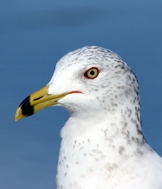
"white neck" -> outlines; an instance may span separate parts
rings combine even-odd
[[[75,184],[79,179],[83,185],[83,189],[87,187],[84,181],[88,176],[88,180],[92,178],[92,188],[94,188],[94,178],[96,178],[96,173],[98,173],[99,180],[96,182],[101,182],[106,176],[110,178],[112,175],[112,170],[117,168],[118,166],[122,164],[123,160],[129,160],[131,154],[142,155],[143,151],[143,147],[145,144],[145,142],[141,128],[140,119],[137,124],[132,117],[136,114],[136,109],[134,112],[130,112],[126,105],[125,108],[119,109],[114,112],[107,112],[107,116],[103,115],[103,112],[95,114],[93,116],[93,119],[90,119],[92,115],[86,114],[83,115],[75,114],[70,117],[66,124],[63,128],[61,132],[62,141],[61,145],[59,161],[58,170],[58,185],[64,185],[66,189],[68,189],[68,184]],[[102,172],[105,174],[105,168],[107,174],[102,176]],[[95,171],[95,176],[93,179],[93,174]],[[121,110],[123,115],[121,117]],[[61,178],[61,184],[59,178]],[[77,189],[76,185],[74,188]],[[89,189],[91,189],[89,185]]]

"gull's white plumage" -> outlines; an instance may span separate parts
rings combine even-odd
[[[106,49],[94,46],[82,48],[67,54],[58,62],[53,76],[49,84],[48,94],[60,94],[65,92],[78,91],[83,93],[72,93],[59,100],[59,105],[70,111],[70,118],[62,129],[61,134],[62,139],[58,165],[57,184],[58,189],[153,189],[162,189],[162,158],[156,154],[146,142],[144,136],[141,126],[141,121],[139,95],[139,89],[137,80],[134,74],[128,65],[116,54]],[[97,67],[100,71],[99,75],[94,79],[88,79],[84,77],[84,72],[92,67]]]

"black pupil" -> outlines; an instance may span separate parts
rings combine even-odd
[[[91,72],[90,70],[90,74],[93,75],[96,73],[92,70]]]

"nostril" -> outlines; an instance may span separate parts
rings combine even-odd
[[[44,96],[42,96],[40,97],[36,98],[32,101],[35,101],[40,99]]]

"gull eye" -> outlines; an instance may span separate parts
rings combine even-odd
[[[97,77],[99,73],[100,72],[98,68],[94,67],[93,67],[89,69],[84,73],[84,76],[89,79],[93,79]]]

